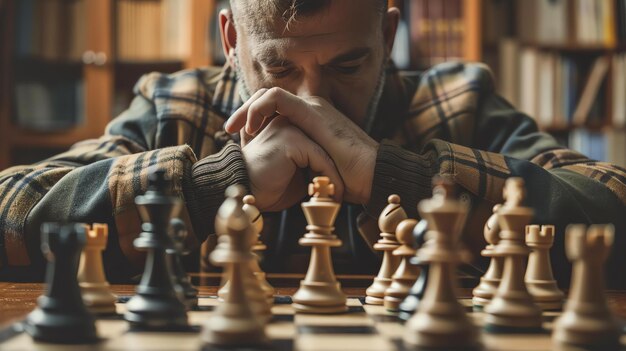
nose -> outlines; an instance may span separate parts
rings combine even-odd
[[[330,102],[331,102],[331,96],[330,87],[327,81],[324,77],[322,73],[322,69],[318,67],[318,68],[308,71],[303,77],[300,85],[297,91],[297,95],[302,97],[311,96],[315,96],[320,97]]]

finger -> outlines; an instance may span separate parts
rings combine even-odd
[[[262,88],[257,91],[241,106],[236,110],[226,122],[224,126],[225,131],[229,133],[233,133],[237,132],[244,127],[246,123],[247,113],[249,106],[265,93],[269,89]]]
[[[261,127],[265,118],[274,116],[277,114],[288,118],[291,123],[303,130],[310,130],[309,121],[308,105],[303,99],[280,88],[273,88],[268,90],[251,103],[247,111],[246,126],[247,133],[254,134]]]
[[[343,198],[344,189],[345,187],[342,179],[333,161],[323,148],[302,134],[302,137],[297,145],[290,145],[290,151],[288,156],[295,162],[298,167],[302,168],[309,167],[313,172],[327,176],[334,185],[335,189],[335,193],[333,197],[336,201],[341,202]]]

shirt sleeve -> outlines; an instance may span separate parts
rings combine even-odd
[[[189,245],[198,246],[212,230],[214,220],[209,214],[215,212],[226,187],[235,183],[247,184],[247,174],[239,146],[232,143],[218,150],[213,142],[216,133],[208,132],[208,126],[221,126],[223,121],[216,120],[219,115],[197,108],[203,104],[202,94],[196,94],[198,101],[183,100],[189,105],[175,104],[176,97],[173,93],[165,104],[155,101],[154,94],[162,96],[170,90],[156,87],[154,82],[167,83],[167,79],[150,75],[141,80],[136,89],[137,95],[128,110],[111,122],[102,137],[77,143],[68,151],[33,165],[12,167],[0,173],[0,279],[23,280],[42,280],[45,262],[40,252],[40,225],[48,221],[63,222],[106,223],[109,227],[109,240],[103,257],[107,276],[111,281],[123,280],[141,271],[144,256],[134,249],[132,242],[140,232],[140,218],[134,202],[135,197],[146,192],[148,175],[156,168],[163,168],[173,181],[173,193],[186,201],[181,216],[189,225]],[[197,155],[203,155],[202,160],[198,162]],[[211,188],[209,192],[199,188]]]
[[[461,83],[450,88],[438,82],[445,81],[438,72],[425,76],[423,84],[434,98],[426,100],[422,98],[414,110],[431,115],[422,117],[415,135],[423,137],[426,132],[435,136],[427,139],[418,153],[388,140],[382,142],[378,153],[371,200],[367,207],[371,215],[379,214],[389,193],[399,193],[402,197],[404,206],[410,215],[417,216],[416,205],[419,200],[430,196],[432,175],[439,174],[452,178],[471,199],[472,208],[463,239],[474,242],[469,244],[479,258],[479,248],[485,245],[482,228],[493,204],[502,203],[502,190],[507,177],[523,177],[526,187],[526,204],[535,210],[533,223],[556,225],[557,236],[551,252],[556,276],[563,282],[569,281],[570,267],[566,258],[563,239],[566,226],[572,223],[613,223],[616,227],[616,239],[608,266],[619,267],[625,264],[624,255],[616,254],[626,246],[626,224],[624,218],[626,207],[626,170],[612,164],[591,160],[583,155],[559,145],[553,137],[539,131],[533,119],[515,109],[493,91],[489,82],[481,81],[480,75],[471,75],[472,68],[461,69],[457,66],[455,71],[465,73],[463,80],[467,89],[463,98]],[[614,273],[610,280],[610,286],[626,286],[626,278]],[[416,95],[424,94],[419,88]],[[427,125],[434,120],[438,122]]]

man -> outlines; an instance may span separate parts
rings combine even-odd
[[[231,0],[232,11],[222,11],[219,17],[223,46],[228,62],[222,70],[205,68],[168,75],[148,74],[136,86],[137,96],[128,110],[111,122],[102,138],[78,143],[70,151],[34,165],[14,167],[0,174],[0,228],[2,235],[2,276],[14,279],[36,276],[43,270],[38,244],[40,224],[46,221],[108,222],[112,232],[105,255],[107,274],[111,280],[121,280],[141,268],[141,258],[131,245],[140,225],[133,198],[145,191],[147,175],[155,167],[165,168],[174,181],[174,192],[186,200],[184,213],[195,247],[213,233],[213,219],[226,187],[237,182],[246,185],[266,215],[265,239],[270,245],[266,269],[304,271],[306,261],[298,252],[297,240],[304,232],[305,223],[299,208],[312,175],[328,175],[337,188],[336,200],[345,204],[338,217],[336,231],[345,243],[335,254],[336,270],[348,272],[375,271],[378,262],[370,247],[379,235],[375,222],[390,193],[398,193],[409,216],[416,217],[416,202],[431,195],[431,179],[436,173],[448,176],[458,183],[461,196],[472,205],[463,240],[476,253],[483,247],[482,227],[494,204],[501,202],[505,178],[518,175],[526,180],[527,204],[536,210],[534,222],[556,224],[559,236],[554,248],[555,272],[562,283],[568,279],[569,266],[564,256],[563,239],[564,226],[573,222],[615,223],[618,233],[615,247],[624,247],[624,212],[626,201],[626,171],[609,164],[596,162],[558,145],[551,136],[540,132],[531,118],[517,111],[495,93],[489,69],[479,64],[447,63],[423,73],[397,73],[389,59],[399,15],[397,8],[387,8],[387,0]],[[612,278],[613,285],[626,285],[623,273]],[[623,265],[623,255],[613,255],[613,266]]]

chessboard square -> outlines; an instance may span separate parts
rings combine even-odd
[[[324,336],[324,338],[314,335],[302,335],[297,338],[295,344],[297,350],[302,351],[324,351],[329,350],[337,351],[341,350],[352,351],[370,351],[393,350],[391,343],[378,335],[334,335]]]
[[[266,326],[266,332],[267,336],[271,339],[293,339],[296,335],[296,329],[294,323],[284,322],[279,322],[277,323],[271,323]]]
[[[121,335],[129,331],[129,325],[126,321],[118,320],[102,320],[100,319],[96,321],[96,328],[98,332],[98,337],[105,339],[117,338]]]
[[[184,333],[169,333],[134,332],[130,333],[124,333],[116,337],[107,339],[105,346],[99,349],[106,350],[144,350],[157,351],[180,350],[198,350],[201,345],[201,341],[196,334]]]
[[[329,334],[347,334],[351,335],[356,334],[377,334],[376,330],[373,326],[361,325],[352,326],[352,325],[339,326],[305,325],[299,325],[297,328],[298,335],[323,335],[325,336]]]
[[[406,322],[405,321],[396,315],[390,314],[386,315],[371,315],[369,316],[376,324],[381,323],[392,323],[403,324]]]
[[[356,313],[352,314],[325,315],[305,314],[295,314],[295,323],[299,326],[303,325],[310,326],[368,326],[373,325],[373,322],[369,319],[365,313]]]
[[[351,306],[361,306],[363,305],[359,299],[360,298],[348,298],[346,302],[346,305],[350,307]]]
[[[126,312],[126,304],[124,303],[116,303],[116,313],[122,315]]]
[[[469,307],[473,309],[473,302],[471,298],[460,298],[462,299],[458,299],[459,303],[465,307]]]
[[[371,316],[373,315],[392,316],[396,316],[397,314],[398,313],[389,312],[384,306],[380,305],[364,305],[363,307],[367,314]]]
[[[347,314],[348,313],[364,313],[366,312],[363,306],[348,306]]]
[[[488,350],[501,351],[499,350],[516,351],[526,351],[530,350],[535,351],[548,351],[553,350],[552,340],[549,334],[525,334],[527,335],[519,334],[493,334],[483,333],[483,344]]]
[[[272,319],[271,317],[270,323],[288,322],[293,323],[295,319],[295,318],[294,314],[272,314]]]
[[[12,337],[7,340],[3,340],[1,349],[4,351],[24,351],[35,350],[36,346],[31,337],[24,332],[23,333],[16,335]],[[50,351],[60,351],[65,350],[64,345],[51,345]]]
[[[274,297],[274,304],[277,305],[291,305],[293,301],[292,300],[291,296],[281,295],[277,295],[275,296]]]
[[[201,311],[191,311],[187,314],[188,316],[189,324],[194,325],[202,325],[206,322],[208,317],[212,314],[211,312]]]
[[[198,305],[199,307],[210,306],[215,306],[219,305],[220,302],[216,296],[212,297],[202,297],[198,299]]]
[[[291,305],[275,305],[271,307],[272,314],[277,315],[275,314],[288,315],[294,315],[295,311]]]
[[[389,322],[376,323],[376,328],[379,334],[383,335],[386,338],[391,339],[402,338],[405,331],[405,326],[399,323]]]

